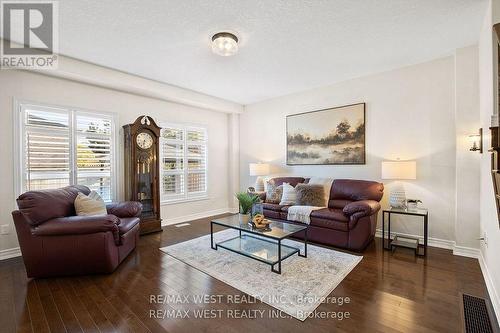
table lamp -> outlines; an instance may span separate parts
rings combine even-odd
[[[382,161],[382,179],[401,180],[416,180],[416,161],[401,161]],[[404,208],[406,205],[406,198],[404,186],[401,182],[396,182],[391,189],[390,194],[389,203],[392,208]]]
[[[263,163],[250,163],[249,166],[249,172],[250,176],[257,176],[257,178],[255,184],[255,190],[258,191],[264,191],[264,184],[262,176],[269,175],[270,169],[270,168],[269,164]]]

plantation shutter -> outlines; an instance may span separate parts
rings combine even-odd
[[[161,136],[161,164],[160,168],[162,172],[162,179],[161,183],[162,191],[162,200],[173,200],[183,198],[185,195],[184,170],[184,152],[185,148],[184,141],[184,133],[182,129],[171,127],[166,127],[162,129]]]
[[[187,171],[188,179],[187,186],[188,196],[190,195],[194,196],[206,193],[206,176],[207,172],[206,161],[206,131],[202,129],[189,128],[191,129],[187,129]]]
[[[207,175],[207,168],[206,164],[207,156],[207,143],[206,130],[202,128],[186,127],[178,125],[167,124],[163,124],[162,132],[160,140],[161,148],[161,163],[160,167],[162,172],[161,191],[162,196],[161,200],[165,202],[176,202],[206,196],[207,192],[207,187],[206,183]]]
[[[49,189],[63,187],[69,185],[71,176],[70,169],[70,118],[68,113],[55,110],[36,110],[31,108],[27,108],[24,113],[23,121],[24,127],[24,157],[23,188],[27,191],[32,190]]]
[[[20,104],[20,116],[19,121],[21,138],[19,162],[21,168],[18,194],[31,190],[53,189],[75,184],[84,185],[99,193],[105,201],[112,201],[114,193],[113,151],[114,147],[114,122],[111,115],[86,112],[28,104]]]
[[[112,119],[108,117],[96,114],[80,114],[76,113],[76,162],[77,183],[88,187],[92,190],[98,192],[105,201],[111,201],[112,197],[112,180],[111,175],[112,171],[111,167],[112,155]]]

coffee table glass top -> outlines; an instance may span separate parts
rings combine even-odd
[[[240,237],[236,237],[219,243],[216,246],[224,248],[237,253],[242,254],[266,263],[273,265],[279,262],[281,254],[281,260],[285,259],[294,254],[299,252],[299,248],[294,247],[281,244],[281,251],[279,251],[277,245],[274,241],[262,239],[256,236],[245,234]]]
[[[288,237],[295,233],[299,232],[308,228],[306,225],[297,225],[289,223],[284,223],[270,219],[267,219],[273,222],[269,226],[271,230],[260,230],[253,228],[247,223],[240,222],[238,214],[220,218],[212,220],[212,223],[231,228],[243,231],[250,233],[267,237],[275,239],[283,239]]]

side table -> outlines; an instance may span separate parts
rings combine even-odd
[[[391,208],[383,210],[382,223],[382,232],[383,248],[386,250],[391,250],[395,247],[401,247],[410,248],[415,250],[416,255],[422,256],[426,256],[428,243],[428,210],[424,208],[416,208],[412,209],[400,208]],[[396,236],[394,240],[391,237],[391,215],[393,214],[407,215],[414,216],[418,216],[423,217],[424,240],[424,244],[419,244],[419,240],[413,238],[400,236],[404,239],[401,240]],[[385,227],[386,213],[388,218],[388,232],[387,243],[385,236]],[[420,254],[420,248],[423,248],[423,252],[424,253]],[[406,241],[408,240],[414,240],[417,242]]]

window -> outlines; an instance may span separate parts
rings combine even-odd
[[[162,202],[176,202],[202,198],[207,197],[207,133],[205,128],[184,126],[169,124],[162,124],[162,129],[160,143],[161,197]]]
[[[102,113],[88,112],[66,108],[56,108],[24,103],[19,103],[18,117],[20,141],[19,148],[20,177],[19,192],[34,190],[57,188],[73,184],[84,185],[99,193],[105,201],[111,201],[114,197],[115,186],[114,175],[114,121],[112,115]]]

